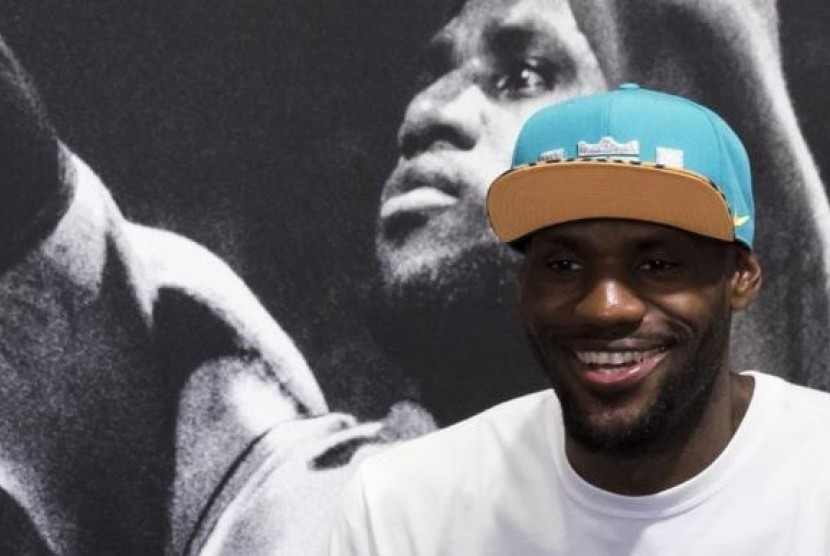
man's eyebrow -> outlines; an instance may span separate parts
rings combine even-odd
[[[485,28],[482,34],[484,43],[487,49],[496,54],[512,54],[524,52],[531,46],[544,46],[548,52],[555,53],[557,58],[565,59],[569,57],[570,53],[562,40],[552,29],[540,26],[532,21],[521,23],[505,24],[499,21],[491,21]]]
[[[667,242],[662,240],[656,239],[648,238],[640,241],[635,245],[639,250],[643,250],[643,251],[655,249],[664,248],[668,246]]]
[[[562,38],[550,26],[542,26],[535,22],[530,22],[506,25],[502,22],[493,22],[485,28],[482,38],[486,54],[498,63],[503,63],[511,60],[532,57],[546,64],[550,70],[554,70],[558,81],[572,79],[576,72],[577,62],[575,55]]]
[[[528,237],[527,248],[535,244],[544,247],[565,247],[563,248],[573,249],[579,246],[580,242],[578,238],[565,235],[551,235],[535,234]]]
[[[671,236],[661,236],[659,237],[644,237],[637,241],[636,246],[639,250],[662,249],[670,249],[682,247],[686,247],[689,240],[682,236],[673,237]]]

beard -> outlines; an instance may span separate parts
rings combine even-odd
[[[698,344],[689,351],[692,355],[689,362],[678,372],[667,373],[662,380],[655,400],[630,422],[623,424],[598,421],[581,410],[568,388],[554,379],[555,373],[551,373],[551,381],[561,405],[565,430],[568,436],[590,451],[623,457],[659,451],[683,443],[698,425],[710,401],[711,395],[728,355],[729,337],[731,318],[727,308],[723,307],[716,315],[710,328],[703,333]],[[612,412],[625,404],[625,397],[604,399],[606,405]]]
[[[380,254],[382,297],[376,299],[386,311],[412,313],[444,311],[465,307],[469,309],[486,305],[504,305],[506,300],[515,301],[514,275],[516,256],[505,246],[500,244],[493,240],[476,243],[461,251],[426,257],[422,264],[414,264],[409,268],[403,269],[393,263],[383,262],[384,257]],[[428,251],[430,246],[424,246],[421,251]]]

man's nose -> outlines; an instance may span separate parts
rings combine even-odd
[[[601,278],[592,283],[575,306],[575,315],[582,323],[604,328],[620,326],[629,326],[639,324],[645,316],[647,309],[646,303],[630,286],[623,281],[615,278]]]
[[[477,142],[484,124],[484,108],[487,102],[484,92],[462,70],[458,69],[444,75],[414,97],[406,111],[403,123],[399,131],[398,138],[401,155],[405,158],[411,158],[422,152],[437,148],[472,149]]]

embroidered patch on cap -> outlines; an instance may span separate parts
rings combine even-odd
[[[660,164],[682,168],[684,167],[684,150],[657,146],[656,149],[656,163]]]
[[[538,160],[542,162],[551,162],[564,160],[566,157],[564,149],[561,148],[545,151],[539,154]]]
[[[621,158],[627,160],[639,160],[640,151],[639,148],[639,141],[633,140],[623,143],[618,142],[612,137],[608,136],[604,136],[596,143],[589,143],[585,141],[579,141],[577,145],[577,151],[578,157],[585,158]]]

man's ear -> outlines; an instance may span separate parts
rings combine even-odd
[[[762,273],[759,261],[755,255],[747,249],[739,246],[736,250],[735,265],[734,272],[732,276],[730,284],[731,292],[730,304],[733,312],[740,311],[746,308],[754,301],[758,294],[762,283]]]

